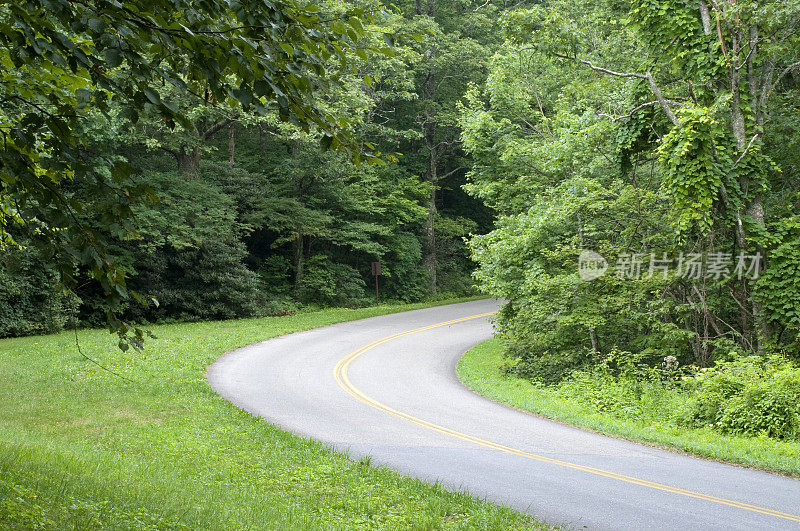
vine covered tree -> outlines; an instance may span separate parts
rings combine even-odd
[[[702,364],[731,350],[797,349],[798,258],[796,158],[782,145],[797,133],[789,109],[797,96],[800,53],[800,5],[796,2],[634,0],[628,6],[615,2],[557,2],[508,13],[503,21],[508,41],[494,58],[486,86],[472,89],[462,115],[465,145],[476,161],[471,174],[470,190],[499,213],[498,230],[473,240],[473,252],[480,265],[478,277],[491,292],[511,300],[500,317],[512,351],[530,370],[553,375],[588,356],[619,348],[649,356],[673,355]],[[594,249],[608,256],[685,252],[766,257],[760,278],[704,278],[695,283],[674,275],[653,275],[639,283],[621,281],[618,274],[588,284],[579,279],[574,263],[582,249]]]

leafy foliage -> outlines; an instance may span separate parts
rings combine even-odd
[[[5,251],[0,262],[0,337],[16,336],[57,332],[76,316],[77,299],[66,292],[54,288],[57,284],[57,273],[47,266],[37,261],[34,253],[29,250],[12,248]]]
[[[758,296],[771,320],[781,326],[780,336],[785,340],[781,343],[793,354],[797,356],[800,351],[800,293],[800,263],[797,258],[800,254],[800,219],[796,216],[789,216],[778,221],[772,231],[772,242],[768,268],[760,279]]]
[[[313,301],[332,306],[351,306],[363,304],[365,298],[366,284],[355,269],[346,264],[330,262],[327,256],[321,255],[315,255],[309,259],[306,271],[298,286],[299,297],[306,302]]]
[[[109,308],[108,325],[124,338],[131,329],[112,311],[129,296],[125,279],[131,272],[115,263],[107,251],[111,239],[124,239],[136,234],[131,219],[131,204],[147,190],[144,185],[131,182],[131,166],[114,154],[90,152],[90,125],[98,111],[107,115],[112,111],[134,123],[144,111],[155,113],[168,125],[190,127],[189,119],[174,102],[162,96],[165,84],[212,102],[226,102],[264,115],[274,103],[281,118],[325,131],[328,145],[347,141],[348,121],[314,104],[312,95],[330,90],[337,80],[326,71],[332,59],[345,65],[364,29],[361,19],[370,17],[364,9],[352,8],[323,13],[318,5],[283,1],[278,3],[209,1],[197,4],[180,1],[73,2],[62,0],[0,3],[0,100],[4,103],[0,116],[4,140],[0,160],[0,240],[9,244],[11,223],[23,226],[32,242],[56,261],[61,283],[74,287],[73,264],[82,264],[102,287]],[[71,182],[89,193],[79,198],[70,194]],[[100,224],[96,228],[80,219],[88,211]],[[141,343],[142,330],[135,330],[135,343]]]
[[[800,439],[800,370],[778,357],[763,359],[755,356],[742,358],[729,362],[722,362],[701,372],[687,383],[695,390],[695,394],[682,413],[682,421],[695,426],[709,426],[721,432],[750,436],[764,436],[782,439]]]
[[[136,214],[142,240],[130,246],[132,266],[137,272],[130,285],[138,291],[155,297],[159,304],[157,308],[146,313],[141,305],[131,305],[127,313],[138,320],[145,318],[151,320],[169,318],[186,320],[203,319],[216,319],[255,315],[264,304],[260,282],[257,275],[242,263],[247,253],[241,238],[250,228],[236,220],[236,206],[232,197],[225,194],[213,184],[201,179],[187,181],[173,173],[152,176],[149,181],[161,191],[160,201],[154,205],[139,210]]]
[[[497,212],[496,230],[471,239],[472,256],[480,265],[474,276],[485,291],[509,301],[497,319],[513,372],[548,382],[560,381],[578,369],[595,366],[610,352],[631,352],[644,363],[658,366],[667,354],[680,363],[705,366],[731,351],[796,353],[795,307],[798,252],[794,245],[797,183],[780,170],[796,173],[797,161],[780,142],[791,142],[797,131],[788,98],[796,93],[800,10],[775,2],[700,2],[637,0],[629,3],[555,1],[506,13],[502,20],[506,42],[493,57],[486,82],[470,88],[461,112],[462,141],[474,161],[466,189]],[[740,275],[686,275],[686,271],[656,269],[662,256],[680,260],[691,253],[704,256],[760,255],[758,282]],[[583,250],[599,253],[609,267],[600,278],[587,282],[579,277],[577,263]],[[775,42],[790,43],[779,53]]]
[[[659,149],[660,161],[664,166],[664,191],[671,200],[676,218],[673,223],[677,230],[683,233],[695,227],[705,234],[713,228],[713,206],[725,176],[721,161],[726,159],[724,147],[724,132],[721,122],[714,118],[714,109],[702,108],[689,108],[680,113],[680,126],[673,129],[661,141]]]

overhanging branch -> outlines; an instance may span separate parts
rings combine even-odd
[[[634,78],[646,80],[650,86],[653,93],[656,99],[671,121],[675,126],[679,126],[679,122],[676,116],[654,79],[650,72],[643,73],[627,72],[618,72],[614,71],[594,65],[591,61],[579,59],[579,62],[590,67],[592,70],[612,76],[626,78]]]
[[[203,140],[208,140],[215,134],[223,128],[230,124],[235,119],[231,118],[221,120],[212,126],[202,134]]]

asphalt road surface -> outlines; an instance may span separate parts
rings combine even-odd
[[[371,456],[373,461],[408,475],[461,490],[569,528],[610,529],[800,529],[800,481],[763,472],[698,459],[592,433],[524,413],[487,400],[465,388],[455,375],[456,361],[470,347],[492,335],[486,315],[496,310],[496,302],[484,300],[371,318],[280,337],[229,353],[208,368],[208,379],[213,388],[232,403],[294,433],[322,441],[354,457]]]

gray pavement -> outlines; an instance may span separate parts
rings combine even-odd
[[[548,522],[573,528],[612,529],[800,529],[800,481],[763,472],[698,459],[592,433],[508,408],[483,398],[464,387],[455,375],[455,366],[462,353],[492,334],[486,316],[410,333],[382,342],[354,356],[356,349],[404,331],[494,311],[498,303],[484,300],[366,319],[284,336],[228,353],[208,368],[208,380],[213,388],[232,403],[294,433],[321,441],[354,457],[371,456],[372,460],[407,475],[442,484],[527,513]],[[349,365],[341,361],[354,357]]]

